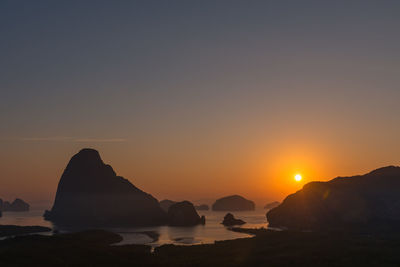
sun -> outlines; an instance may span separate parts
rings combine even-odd
[[[300,174],[296,174],[294,177],[295,181],[300,182],[302,180],[302,176]]]

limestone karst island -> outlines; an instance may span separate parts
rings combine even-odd
[[[400,267],[400,122],[400,48],[400,1],[386,0],[327,1],[187,0],[112,0],[57,1],[45,0],[2,0],[0,8],[0,267],[76,267],[116,267],[121,266],[158,267],[322,267]]]

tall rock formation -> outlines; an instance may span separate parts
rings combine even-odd
[[[98,152],[92,149],[83,149],[72,157],[60,179],[54,204],[51,211],[46,211],[44,215],[45,219],[49,220],[59,225],[80,226],[136,226],[161,225],[167,223],[167,217],[165,212],[161,208],[157,200],[149,194],[144,192],[136,187],[126,179],[116,175],[111,166],[103,163]]]

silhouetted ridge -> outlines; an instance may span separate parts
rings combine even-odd
[[[95,193],[103,192],[130,193],[143,192],[128,181],[128,180],[116,175],[112,167],[103,163],[97,150],[89,149],[82,149],[81,151],[72,157],[65,170],[62,176],[59,184],[59,188],[61,187],[64,192],[97,192]],[[68,177],[68,179],[63,179],[63,177]]]
[[[400,167],[389,166],[375,170],[367,174],[350,177],[339,177],[327,182],[312,182],[305,185],[302,190],[290,195],[284,200],[282,204],[268,212],[267,216],[270,226],[304,229],[365,227],[370,228],[378,226],[391,226],[400,223]]]
[[[265,209],[271,209],[276,207],[280,205],[280,202],[276,201],[272,202],[271,202],[265,205],[264,208]]]
[[[168,212],[168,211],[170,207],[171,206],[176,203],[177,203],[176,201],[172,201],[172,200],[165,199],[165,200],[160,201],[160,205],[162,209],[166,212]]]
[[[54,205],[51,211],[46,211],[45,218],[61,225],[75,225],[79,226],[84,225],[108,225],[112,226],[129,225],[157,225],[166,223],[166,214],[160,207],[158,202],[155,198],[139,189],[122,177],[117,176],[111,166],[104,164],[98,152],[92,149],[83,149],[72,157],[60,179],[57,191]]]

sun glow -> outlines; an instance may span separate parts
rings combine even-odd
[[[302,176],[300,174],[296,174],[294,177],[295,181],[300,182],[302,180]]]

